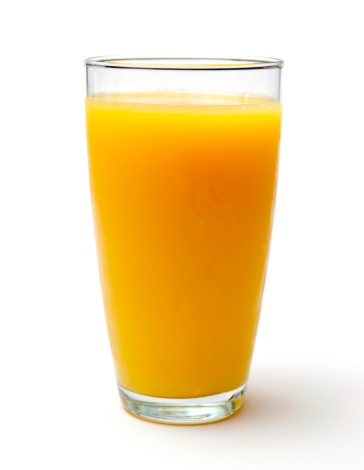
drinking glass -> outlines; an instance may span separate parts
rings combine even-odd
[[[280,80],[283,63],[280,59],[250,57],[239,59],[129,59],[118,57],[97,57],[86,60],[87,82],[86,115],[91,198],[100,278],[107,326],[119,393],[125,408],[135,415],[156,422],[180,424],[197,424],[220,420],[232,414],[241,406],[245,392],[258,324],[267,268],[276,193],[281,117]]]

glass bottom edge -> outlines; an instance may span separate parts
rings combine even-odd
[[[136,416],[143,419],[159,423],[168,424],[194,425],[215,422],[226,418],[238,410],[242,406],[247,384],[245,383],[238,388],[234,390],[215,395],[187,399],[161,398],[146,396],[129,391],[125,389],[118,384],[118,388],[122,403],[128,412]]]

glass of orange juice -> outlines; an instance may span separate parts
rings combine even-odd
[[[265,281],[275,205],[281,120],[280,80],[283,63],[280,59],[250,57],[237,60],[203,59],[126,59],[118,57],[99,57],[86,60],[87,80],[86,114],[91,197],[100,276],[107,326],[120,396],[127,410],[140,417],[157,422],[179,424],[197,424],[220,420],[232,414],[241,406],[245,392],[258,324]]]

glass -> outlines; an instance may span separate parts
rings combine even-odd
[[[207,59],[123,59],[119,57],[100,57],[86,60],[87,80],[86,114],[91,196],[100,276],[107,326],[120,396],[126,409],[137,416],[162,423],[196,424],[224,419],[242,406],[258,323],[266,274],[275,203],[281,118],[280,87],[282,60],[256,57],[237,60]]]

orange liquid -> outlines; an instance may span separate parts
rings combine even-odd
[[[281,104],[255,96],[221,96],[166,94],[157,94],[103,95],[86,98],[86,106],[91,194],[101,283],[110,342],[118,383],[128,390],[149,396],[179,398],[206,396],[233,390],[247,380],[260,312],[270,242],[276,187],[281,115]]]

